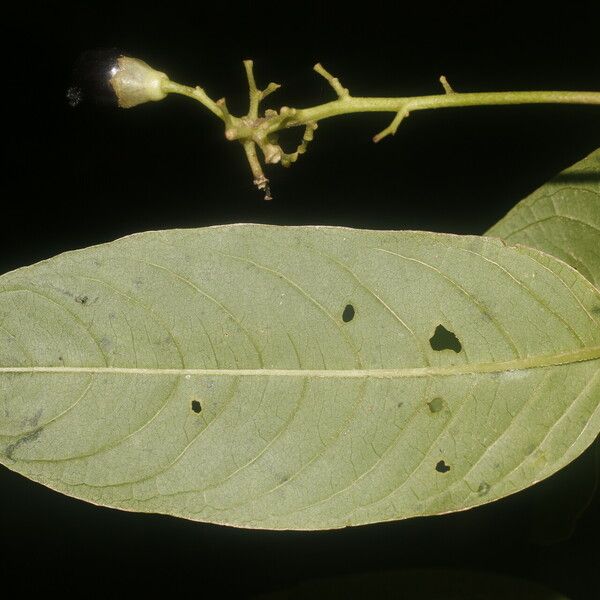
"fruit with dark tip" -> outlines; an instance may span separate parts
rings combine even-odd
[[[90,102],[96,104],[118,106],[124,108],[129,108],[146,102],[162,100],[167,94],[163,89],[163,84],[169,81],[167,75],[154,69],[143,61],[125,55],[116,49],[101,49],[84,52],[79,58],[73,72],[73,85],[66,91],[67,100],[71,106],[76,106],[84,102]]]

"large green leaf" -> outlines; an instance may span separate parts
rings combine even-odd
[[[600,286],[600,148],[583,160],[562,172],[518,204],[501,220],[485,234],[501,238],[511,244],[522,244],[539,249],[560,258],[578,270],[599,288]]]
[[[143,233],[105,245],[69,253],[0,277],[0,460],[10,468],[72,496],[121,509],[167,513],[199,520],[249,527],[314,529],[328,528],[460,510],[508,495],[552,474],[584,451],[600,430],[600,292],[570,266],[537,250],[508,247],[497,239],[412,232],[380,232],[318,227],[282,228],[248,225]]]

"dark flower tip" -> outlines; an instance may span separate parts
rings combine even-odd
[[[96,49],[83,52],[78,58],[73,69],[72,84],[67,91],[66,95],[68,103],[73,107],[88,103],[97,105],[112,106],[118,106],[116,94],[110,83],[111,71],[116,68],[118,59],[123,53],[114,47],[109,49]]]
[[[67,100],[71,106],[76,106],[84,102],[128,108],[147,102],[161,100],[167,95],[163,90],[163,84],[169,80],[164,73],[157,71],[141,60],[127,56],[113,48],[87,51],[80,56],[73,71],[73,85],[68,89],[66,94]]]

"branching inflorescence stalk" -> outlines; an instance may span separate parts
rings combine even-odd
[[[232,115],[228,109],[224,98],[217,101],[212,100],[202,88],[182,85],[172,81],[163,73],[156,71],[141,61],[121,56],[120,69],[112,79],[120,78],[117,83],[111,81],[120,105],[126,107],[135,105],[126,97],[128,90],[127,85],[131,85],[136,104],[144,101],[141,86],[148,86],[148,100],[158,100],[169,94],[180,94],[196,100],[224,122],[226,139],[239,142],[244,150],[253,175],[255,186],[264,191],[265,199],[271,199],[268,179],[264,173],[262,163],[289,166],[306,151],[319,121],[335,116],[361,112],[392,112],[394,116],[390,124],[372,139],[377,142],[395,133],[402,121],[414,111],[458,107],[530,104],[561,104],[600,105],[600,92],[556,91],[534,91],[469,93],[455,92],[444,76],[439,79],[445,93],[437,95],[389,98],[352,96],[340,81],[319,64],[315,65],[314,70],[327,80],[337,96],[335,100],[311,107],[300,109],[283,106],[278,110],[267,109],[261,116],[260,104],[268,96],[279,88],[280,84],[270,83],[263,89],[258,88],[254,77],[252,60],[244,60],[249,92],[249,106],[247,114],[240,117]],[[294,152],[285,153],[278,142],[278,134],[281,130],[304,126],[303,138]],[[129,77],[127,70],[129,63],[135,71],[135,77]],[[147,72],[140,73],[146,67]]]

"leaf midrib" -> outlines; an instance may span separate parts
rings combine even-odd
[[[369,369],[279,369],[275,368],[245,369],[162,368],[122,367],[70,367],[66,366],[0,367],[0,374],[29,374],[33,373],[64,374],[146,375],[159,376],[227,376],[286,377],[307,377],[337,379],[370,377],[384,379],[416,377],[445,376],[516,371],[557,366],[600,359],[600,346],[590,347],[569,352],[514,359],[507,361],[443,366],[390,369],[377,368]]]

